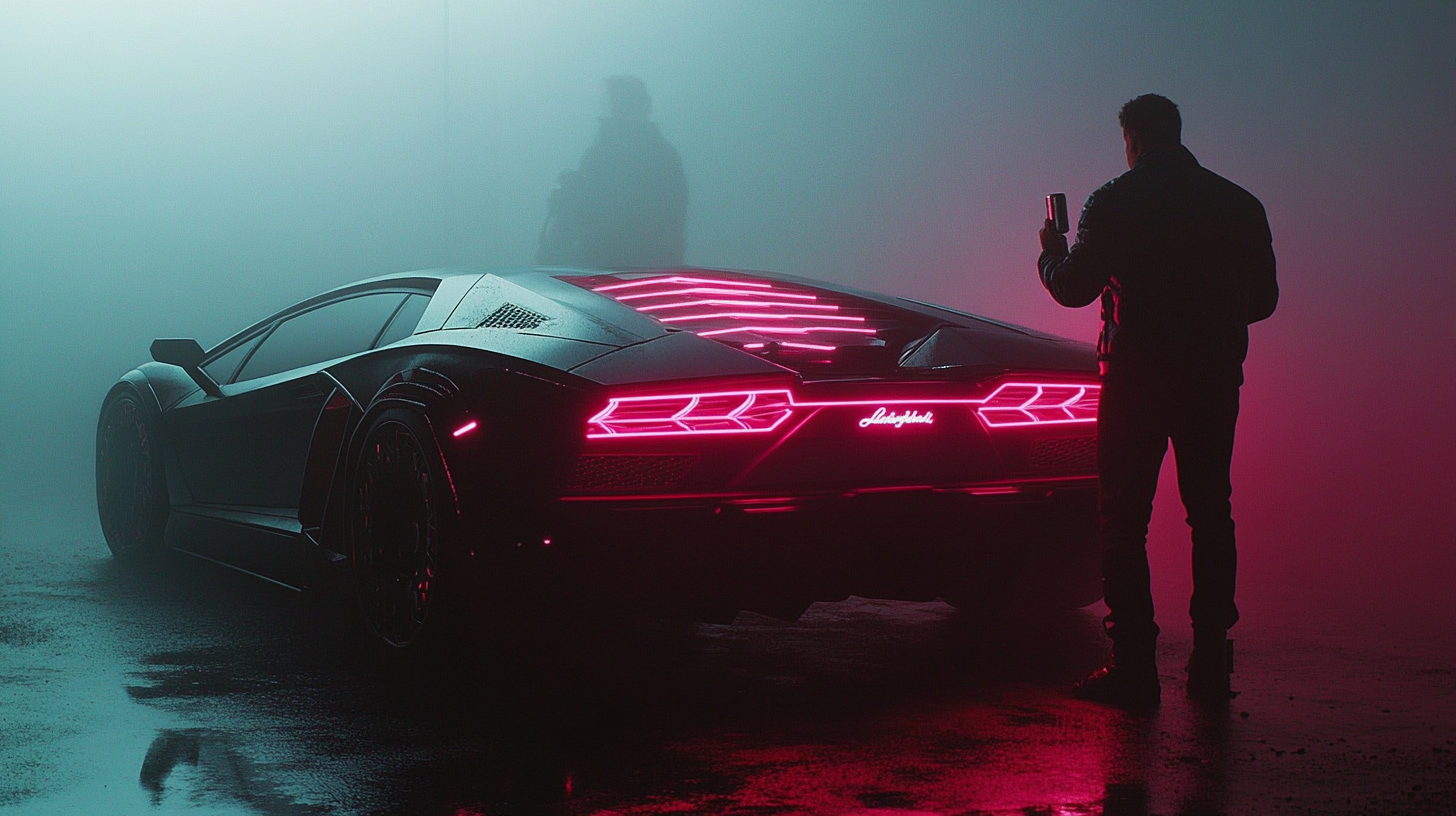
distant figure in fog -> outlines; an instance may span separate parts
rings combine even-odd
[[[681,265],[684,261],[684,236],[688,189],[679,154],[662,136],[656,124],[649,120],[651,100],[643,82],[634,76],[614,76],[605,80],[609,114],[601,119],[597,138],[582,157],[579,169],[563,171],[548,201],[548,214],[541,235],[537,259],[540,264],[598,267],[649,267]]]
[[[1112,660],[1077,686],[1078,697],[1124,705],[1156,704],[1161,692],[1154,658],[1157,639],[1145,538],[1161,464],[1171,439],[1180,491],[1192,532],[1194,592],[1190,607],[1196,642],[1188,666],[1188,691],[1197,699],[1228,702],[1230,695],[1225,649],[1227,630],[1240,618],[1234,602],[1236,556],[1229,473],[1250,324],[1271,316],[1279,300],[1272,240],[1264,209],[1255,196],[1201,166],[1181,142],[1181,117],[1175,103],[1152,93],[1127,102],[1119,111],[1129,171],[1094,192],[1084,205],[1072,248],[1048,220],[1039,233],[1042,250],[1038,264],[1041,282],[1059,304],[1080,308],[1100,298],[1102,325],[1098,346],[1103,382],[1098,420],[1099,500],[1107,631],[1113,642]]]

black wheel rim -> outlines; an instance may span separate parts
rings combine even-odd
[[[151,528],[156,516],[155,465],[153,440],[138,404],[132,399],[124,397],[113,402],[106,413],[99,436],[97,452],[97,491],[99,516],[105,538],[116,554],[131,554],[142,548],[153,532]]]
[[[428,461],[417,437],[403,424],[391,422],[374,429],[361,455],[355,479],[351,525],[352,554],[357,587],[364,613],[378,635],[389,645],[404,647],[415,641],[423,630],[434,598],[438,540],[433,484]]]

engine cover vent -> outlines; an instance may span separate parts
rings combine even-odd
[[[697,457],[672,455],[587,455],[578,458],[566,488],[573,491],[611,489],[623,489],[673,486],[681,483]]]
[[[548,319],[545,315],[536,312],[507,302],[489,314],[482,322],[478,324],[476,328],[496,328],[518,330],[534,329],[538,327]]]
[[[1029,468],[1039,470],[1096,470],[1097,440],[1095,436],[1084,436],[1042,440],[1035,443],[1029,451],[1027,462]]]

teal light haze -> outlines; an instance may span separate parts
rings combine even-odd
[[[91,461],[95,415],[110,383],[144,359],[153,336],[195,337],[208,346],[263,315],[325,288],[372,275],[442,265],[502,266],[531,263],[550,185],[590,144],[603,108],[603,77],[639,75],[653,95],[652,116],[683,157],[690,187],[686,255],[691,264],[786,271],[924,299],[1091,341],[1096,311],[1060,309],[1041,289],[1033,272],[1044,193],[1065,190],[1074,204],[1126,167],[1115,114],[1122,101],[1144,92],[1164,93],[1182,106],[1185,142],[1206,165],[1259,195],[1270,212],[1284,298],[1277,315],[1254,329],[1234,475],[1245,579],[1299,590],[1339,589],[1354,605],[1432,607],[1456,586],[1456,534],[1449,518],[1456,481],[1456,269],[1449,247],[1456,191],[1456,5],[1439,3],[434,2],[10,2],[0,4],[0,304],[0,541],[34,520],[59,516],[96,547]],[[1152,537],[1161,586],[1186,591],[1186,537],[1167,465]]]

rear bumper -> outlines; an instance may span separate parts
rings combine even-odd
[[[554,579],[613,603],[712,619],[742,608],[790,617],[815,600],[839,600],[849,595],[920,600],[1008,590],[1046,595],[1051,602],[1080,607],[1101,596],[1096,537],[1096,478],[1079,477],[935,486],[907,485],[840,491],[812,491],[789,494],[749,493],[683,494],[564,498],[556,503],[540,552]]]

